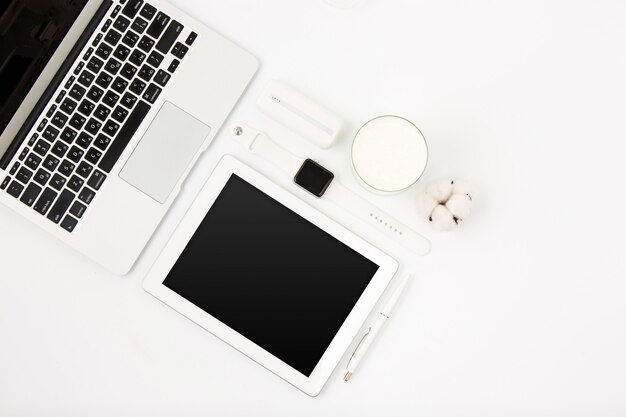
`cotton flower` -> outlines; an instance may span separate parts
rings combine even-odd
[[[429,185],[424,193],[418,197],[416,204],[419,215],[431,223],[436,230],[448,231],[454,229],[465,219],[470,215],[472,205],[473,201],[471,192],[468,185],[464,182],[452,180],[440,180]]]

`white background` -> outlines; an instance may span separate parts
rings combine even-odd
[[[322,415],[465,416],[626,416],[626,271],[624,162],[626,158],[626,1],[500,1],[486,0],[398,1],[367,0],[358,10],[338,11],[318,0],[218,1],[174,0],[177,5],[258,55],[263,66],[230,120],[242,119],[267,131],[278,142],[303,155],[314,156],[336,172],[338,178],[433,240],[433,252],[425,258],[410,257],[398,250],[404,266],[412,266],[418,272],[392,318],[349,383],[342,382],[339,368],[319,397],[311,399],[142,291],[141,281],[170,232],[222,153],[233,152],[274,180],[290,188],[289,179],[264,162],[241,153],[223,130],[198,164],[180,198],[131,273],[123,278],[113,276],[54,240],[3,206],[0,211],[0,416],[318,416]],[[420,126],[429,143],[430,159],[426,174],[412,189],[393,197],[374,196],[358,186],[350,171],[349,149],[351,138],[360,124],[380,114],[399,114]],[[253,104],[265,80],[281,78],[335,110],[349,122],[348,132],[333,149],[321,152],[258,113]],[[415,214],[414,201],[429,181],[441,178],[465,179],[475,187],[475,211],[459,230],[448,234],[433,231]],[[392,244],[328,204],[306,200],[390,252],[396,251]]]

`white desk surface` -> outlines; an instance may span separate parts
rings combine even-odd
[[[221,154],[230,151],[287,187],[290,181],[267,163],[241,153],[223,130],[193,172],[188,185],[129,276],[118,278],[68,249],[4,207],[0,208],[0,416],[366,416],[626,416],[626,222],[625,160],[626,156],[626,1],[460,1],[367,0],[357,11],[337,11],[319,0],[217,1],[174,0],[180,7],[258,55],[263,67],[231,117],[264,128],[278,141],[304,155],[312,155],[335,170],[340,179],[431,238],[434,250],[428,257],[403,257],[404,266],[413,266],[418,272],[390,321],[349,384],[341,381],[346,356],[320,396],[311,399],[147,294],[140,283],[163,243]],[[350,138],[364,121],[381,114],[400,114],[417,123],[429,141],[430,159],[426,174],[411,190],[392,197],[374,196],[359,188],[349,169]],[[294,137],[255,110],[254,102],[265,80],[284,79],[342,114],[349,122],[348,134],[330,151],[321,151]],[[475,186],[475,212],[459,231],[446,234],[433,231],[415,215],[414,199],[430,180],[449,177],[464,179]],[[323,201],[312,203],[384,247],[390,243]]]

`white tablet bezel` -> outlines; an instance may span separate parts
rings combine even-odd
[[[145,278],[143,286],[146,291],[271,371],[311,396],[316,396],[330,376],[382,294],[398,268],[398,263],[391,257],[284,189],[230,155],[226,155],[220,161],[172,235]],[[235,174],[320,228],[379,265],[379,268],[309,377],[304,375],[221,322],[175,292],[163,285],[164,280],[232,174]]]

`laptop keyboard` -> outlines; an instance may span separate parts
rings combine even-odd
[[[195,32],[191,32],[183,39],[184,26],[143,0],[124,0],[114,7],[84,51],[82,59],[77,60],[53,99],[28,140],[24,143],[0,188],[71,233],[76,227],[101,188],[107,177],[154,103],[165,88],[196,38]]]

